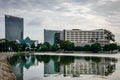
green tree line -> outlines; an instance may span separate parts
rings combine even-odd
[[[69,41],[60,41],[60,44],[50,44],[47,42],[41,43],[36,46],[34,45],[36,44],[32,44],[31,47],[34,51],[60,51],[58,50],[67,51],[89,51],[97,53],[97,52],[102,51],[108,51],[119,50],[120,52],[120,45],[118,45],[115,43],[111,43],[107,45],[103,46],[102,46],[98,43],[90,44],[92,45],[79,46],[75,46],[74,43],[73,43]],[[20,44],[15,41],[11,41],[5,40],[4,41],[0,41],[0,52],[4,52],[9,51],[9,47],[12,51],[19,51],[17,50],[24,51],[25,51],[25,49],[27,46],[27,44]]]

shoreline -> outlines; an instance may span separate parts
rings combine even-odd
[[[120,53],[112,54],[98,53],[100,54],[92,53],[62,53],[48,52],[36,52],[32,54],[41,55],[50,55],[63,56],[72,56],[85,57],[107,57],[116,58],[120,58]]]
[[[13,52],[2,52],[4,53],[0,52],[0,80],[16,80],[16,77],[11,68],[7,59],[8,56],[11,56],[17,53]]]

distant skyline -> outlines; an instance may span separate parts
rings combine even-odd
[[[43,33],[44,29],[60,30],[65,29],[80,29],[84,30],[103,29],[107,29],[111,31],[116,37],[116,41],[120,43],[120,7],[120,0],[0,0],[0,38],[5,38],[5,20],[4,16],[5,14],[9,15],[16,16],[24,18],[24,38],[28,36],[32,39],[37,40],[39,40],[39,42],[43,42],[44,37]]]

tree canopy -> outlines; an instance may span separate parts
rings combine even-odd
[[[74,44],[72,42],[68,41],[60,41],[60,48],[65,50],[66,52],[66,50],[69,51],[73,51],[74,47]]]
[[[91,45],[91,51],[96,53],[100,51],[101,49],[101,45],[99,43],[95,43]]]

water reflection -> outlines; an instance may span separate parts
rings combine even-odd
[[[27,54],[25,55],[16,55],[8,58],[9,62],[10,63],[13,70],[17,77],[17,80],[23,80],[24,70],[23,70],[24,68],[28,70],[31,68],[29,67],[36,66],[41,66],[37,63],[44,63],[44,74],[43,72],[44,77],[45,77],[55,74],[63,74],[65,78],[65,76],[79,77],[81,75],[94,75],[107,76],[113,73],[116,69],[116,65],[117,59],[113,58],[96,57],[81,57],[65,56],[55,56],[39,55],[33,55]],[[31,72],[30,74],[32,74]],[[31,77],[30,75],[29,77]]]
[[[70,75],[74,77],[77,77],[81,75],[82,74],[95,75],[99,75],[106,76],[114,72],[115,70],[115,61],[112,60],[114,58],[108,58],[111,60],[108,61],[106,61],[106,58],[90,57],[92,58],[88,57],[84,57],[80,58],[79,57],[75,59],[73,64],[72,62],[70,65],[66,65],[65,68],[65,75]]]

